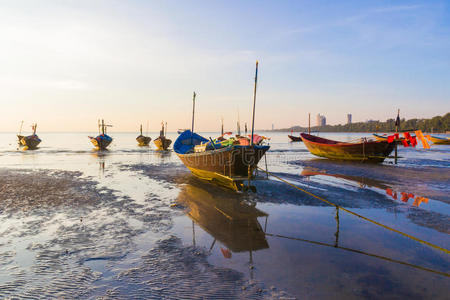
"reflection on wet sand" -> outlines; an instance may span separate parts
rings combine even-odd
[[[340,232],[340,212],[337,207],[334,216],[336,227],[334,235],[334,243],[329,243],[268,232],[268,214],[256,208],[256,203],[247,203],[238,196],[225,192],[221,195],[215,189],[215,193],[209,192],[206,187],[199,184],[193,180],[183,187],[178,198],[178,203],[187,207],[188,211],[187,214],[192,221],[192,229],[193,245],[196,246],[194,222],[215,239],[209,247],[209,252],[211,252],[217,240],[224,245],[227,249],[220,248],[222,255],[226,258],[231,258],[233,252],[240,252],[249,251],[250,257],[250,264],[253,264],[252,251],[264,249],[268,249],[269,247],[266,237],[270,237],[298,241],[319,246],[332,247],[337,249],[378,259],[385,261],[410,267],[416,269],[450,277],[450,274],[422,266],[368,252],[347,247],[343,247],[339,245]],[[257,218],[259,217],[265,217],[265,221],[264,228],[262,228]],[[249,277],[254,278],[251,272]]]
[[[258,220],[258,217],[269,217],[266,213],[256,208],[254,204],[243,201],[237,196],[226,191],[222,194],[218,193],[210,193],[194,183],[185,185],[182,190],[177,200],[181,204],[187,207],[189,211],[187,214],[193,221],[209,234],[214,237],[214,241],[210,248],[212,249],[216,240],[222,243],[227,249],[222,250],[223,256],[230,256],[228,250],[234,252],[257,251],[257,250],[269,248],[264,232]],[[195,245],[195,236],[193,236],[193,242]]]
[[[320,175],[323,176],[328,176],[353,182],[357,183],[360,188],[372,187],[380,189],[385,190],[387,195],[393,199],[398,200],[397,192],[383,182],[382,181],[369,178],[361,176],[356,176],[328,173],[326,171],[317,169],[310,167],[306,167],[302,170],[301,175],[308,177]],[[418,207],[419,207],[421,203],[428,203],[428,198],[417,196],[411,193],[405,192],[400,192],[401,196],[401,202],[407,203],[409,199],[413,199],[412,205]]]

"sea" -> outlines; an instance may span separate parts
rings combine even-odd
[[[447,299],[450,291],[450,145],[432,145],[430,149],[399,146],[397,165],[391,158],[380,164],[334,161],[312,156],[302,142],[290,142],[287,132],[258,132],[269,138],[270,149],[258,165],[271,174],[260,171],[255,182],[256,192],[235,192],[194,177],[173,151],[156,151],[154,145],[139,147],[135,139],[138,133],[110,133],[114,140],[107,151],[95,151],[88,138],[89,133],[43,133],[38,133],[42,141],[38,149],[24,151],[18,147],[15,133],[0,133],[0,299],[321,299]],[[353,141],[372,135],[363,133],[317,133],[323,137],[344,141]],[[219,132],[203,132],[204,137],[217,137]],[[328,204],[317,197],[338,205],[341,209]],[[168,133],[174,142],[178,133]],[[154,140],[158,133],[149,133]],[[377,224],[358,216],[375,220]],[[380,224],[399,231],[388,230]]]

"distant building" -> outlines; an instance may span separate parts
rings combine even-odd
[[[274,129],[274,124],[272,124],[272,132]]]
[[[319,126],[325,126],[326,124],[326,117],[324,115],[320,115],[320,114],[321,113],[317,114],[316,121],[316,125]]]
[[[347,124],[351,124],[352,122],[352,114],[347,114]]]

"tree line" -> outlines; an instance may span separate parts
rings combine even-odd
[[[311,131],[330,132],[395,132],[395,119],[389,119],[384,122],[376,121],[360,122],[342,125],[343,124],[335,125],[315,126],[311,127]],[[405,131],[422,130],[422,132],[427,132],[444,133],[450,131],[450,113],[448,113],[443,116],[438,116],[428,119],[408,119],[410,120],[401,119],[399,131]],[[289,128],[273,130],[276,131],[283,131],[308,132],[308,127],[294,126]]]

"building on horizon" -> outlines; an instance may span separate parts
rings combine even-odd
[[[347,114],[347,124],[352,124],[352,114]]]
[[[272,124],[272,132],[274,129],[274,124]]]
[[[316,119],[316,125],[319,126],[325,126],[326,124],[326,117],[324,115],[320,115],[320,114],[321,113],[317,114]]]

